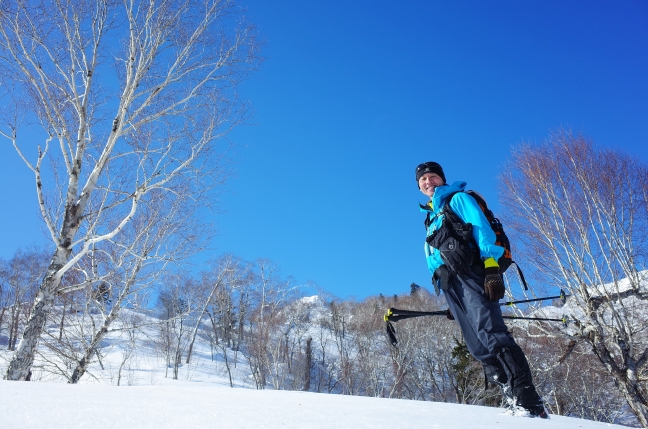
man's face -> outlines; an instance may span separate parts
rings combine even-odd
[[[441,177],[434,173],[427,173],[420,177],[418,184],[421,192],[431,198],[434,194],[436,187],[443,185],[443,181]]]

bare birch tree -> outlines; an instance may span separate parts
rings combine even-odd
[[[173,379],[177,380],[179,375],[179,371],[182,364],[182,355],[188,346],[189,328],[188,324],[189,316],[192,311],[191,304],[187,298],[187,295],[191,288],[191,280],[182,276],[174,276],[169,279],[169,284],[163,289],[158,298],[157,306],[160,311],[160,315],[164,322],[160,324],[160,335],[166,357],[167,373],[168,375],[168,368],[173,367]]]
[[[92,317],[93,326],[91,339],[81,342],[84,346],[81,354],[69,379],[70,383],[77,383],[84,374],[104,339],[111,332],[125,329],[121,327],[112,327],[123,308],[133,307],[138,295],[147,293],[149,288],[156,286],[169,267],[181,261],[201,248],[205,231],[194,217],[195,205],[184,196],[179,196],[167,204],[169,199],[161,198],[141,208],[141,216],[133,220],[121,233],[128,238],[128,246],[121,245],[122,240],[115,242],[108,240],[88,254],[89,267],[75,267],[76,271],[82,272],[86,283],[92,282],[92,292],[88,294],[98,312],[98,317]],[[63,286],[63,291],[75,289],[75,285]],[[106,305],[106,295],[110,296],[110,306]],[[98,327],[94,327],[95,318],[99,320]]]
[[[33,301],[40,280],[43,276],[47,262],[47,256],[45,251],[34,249],[28,250],[18,250],[10,260],[0,260],[0,335],[2,331],[3,321],[7,320],[7,346],[9,350],[14,350],[16,345],[20,327],[25,321],[29,308]]]
[[[65,274],[87,256],[94,246],[107,240],[119,240],[121,231],[138,215],[140,205],[147,203],[146,196],[154,191],[169,194],[184,192],[203,198],[206,188],[217,185],[224,177],[227,145],[222,138],[246,117],[246,107],[237,100],[235,89],[240,78],[257,63],[253,30],[242,20],[235,5],[229,0],[188,0],[184,2],[141,0],[8,0],[0,3],[0,73],[6,93],[2,96],[4,121],[0,126],[0,135],[11,141],[21,159],[33,174],[37,200],[44,225],[51,239],[51,261],[40,287],[19,344],[5,376],[8,380],[25,380],[28,376],[38,342]],[[30,135],[26,128],[31,125],[41,131]]]
[[[236,263],[232,257],[225,257],[217,264],[215,277],[206,282],[204,277],[202,284],[201,284],[203,291],[209,294],[201,299],[202,303],[198,304],[199,310],[196,316],[196,320],[191,335],[191,339],[189,343],[187,355],[185,363],[189,364],[199,328],[203,318],[207,312],[209,306],[214,298],[216,293],[222,286],[224,280],[227,276],[232,274]],[[209,286],[206,288],[203,286]]]
[[[284,308],[297,296],[297,287],[291,285],[291,280],[284,280],[279,277],[277,266],[267,260],[262,259],[257,261],[258,275],[250,293],[254,304],[247,319],[249,335],[247,339],[247,349],[248,361],[257,389],[266,389],[266,382],[271,382],[274,389],[279,389],[284,375],[282,371],[282,347],[285,343],[285,336],[283,332],[287,318]]]
[[[531,263],[535,265],[543,280],[564,289],[574,296],[570,305],[575,306],[576,329],[553,331],[539,327],[545,335],[564,335],[575,344],[582,342],[587,345],[614,379],[619,390],[642,425],[648,428],[648,392],[645,387],[648,376],[648,341],[646,327],[648,290],[645,271],[648,253],[648,166],[640,160],[616,151],[600,149],[582,137],[562,132],[553,136],[543,145],[522,145],[515,150],[502,179],[503,202],[510,215],[507,221],[516,230]]]

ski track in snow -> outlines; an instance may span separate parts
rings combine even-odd
[[[560,416],[552,416],[547,420],[510,416],[499,408],[406,400],[334,395],[292,391],[260,390],[245,388],[229,388],[223,379],[222,384],[170,380],[161,385],[147,386],[113,386],[101,384],[86,384],[72,385],[57,383],[0,381],[0,401],[1,427],[5,429],[49,428],[53,429],[84,428],[100,429],[131,428],[272,428],[318,429],[375,428],[395,425],[402,428],[468,428],[472,429],[491,428],[513,429],[530,428],[576,428],[589,429],[622,426]]]

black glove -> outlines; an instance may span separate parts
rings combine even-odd
[[[486,296],[490,299],[491,302],[495,302],[504,297],[505,289],[503,280],[499,272],[499,267],[491,267],[486,269],[486,274],[484,282],[484,288]]]

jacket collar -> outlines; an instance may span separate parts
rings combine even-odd
[[[431,201],[424,205],[419,204],[421,211],[434,212],[438,212],[443,205],[447,197],[451,194],[458,192],[464,191],[466,186],[466,182],[460,181],[456,181],[450,185],[444,185],[437,187]]]

